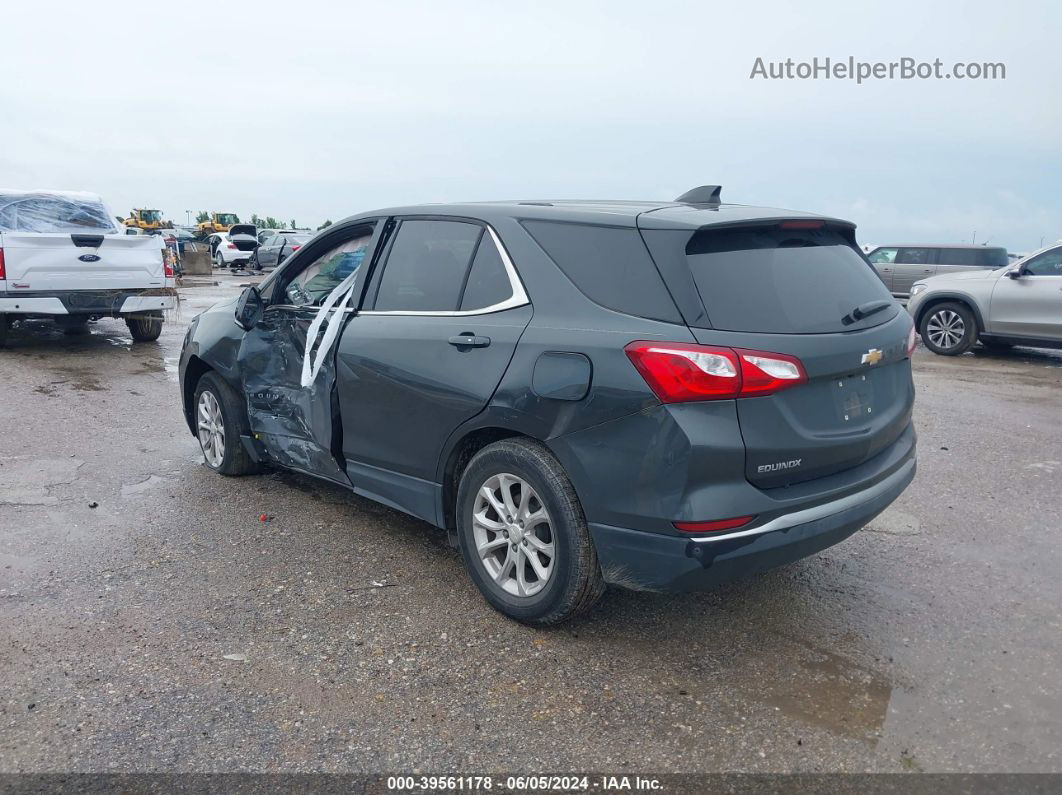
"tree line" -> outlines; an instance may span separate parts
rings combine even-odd
[[[286,226],[281,220],[270,216],[261,217],[252,212],[249,222],[260,229],[280,229],[284,228],[293,229],[299,228],[295,219],[291,219]],[[199,223],[210,220],[210,213],[207,211],[199,211],[196,216],[196,223]],[[317,227],[317,231],[323,229],[333,224],[330,219],[326,219],[323,224]]]

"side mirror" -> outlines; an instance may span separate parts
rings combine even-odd
[[[235,313],[235,320],[238,325],[245,330],[251,330],[258,322],[264,309],[264,302],[260,293],[256,287],[248,287],[242,293],[237,303]]]
[[[1011,279],[1017,279],[1019,278],[1024,274],[1020,268],[1007,271],[1006,276]]]

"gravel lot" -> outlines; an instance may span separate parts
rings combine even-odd
[[[233,278],[217,286],[186,289],[180,318],[168,323],[158,344],[131,345],[121,321],[99,320],[89,337],[66,337],[46,325],[16,334],[0,356],[0,653],[0,771],[642,772],[764,771],[1062,771],[1062,577],[1062,354],[1023,349],[1004,356],[977,351],[954,360],[916,353],[920,475],[899,501],[865,531],[809,560],[707,593],[674,597],[613,591],[589,617],[552,631],[533,630],[501,618],[480,599],[441,531],[313,479],[279,472],[236,480],[208,472],[180,416],[175,364],[188,319],[237,287]]]

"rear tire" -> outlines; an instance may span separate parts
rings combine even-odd
[[[938,355],[953,356],[962,354],[969,350],[977,340],[978,331],[976,317],[967,305],[955,302],[946,302],[931,307],[922,317],[919,329],[923,341],[927,348]]]
[[[222,475],[237,476],[258,472],[261,468],[251,457],[245,448],[240,437],[251,433],[243,404],[238,394],[223,380],[212,371],[201,376],[194,393],[193,420],[206,465]]]
[[[462,474],[457,496],[456,517],[459,542],[467,571],[489,604],[501,613],[520,622],[535,625],[554,625],[590,609],[604,593],[605,587],[593,542],[578,498],[561,465],[543,445],[528,439],[508,439],[487,446],[476,454]]]
[[[223,270],[226,266],[224,259],[220,252],[215,253],[214,261],[215,267]]]
[[[141,315],[143,316],[130,317],[125,320],[132,337],[135,342],[149,342],[157,340],[161,333],[163,323],[163,319],[161,315]]]

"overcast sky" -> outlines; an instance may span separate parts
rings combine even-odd
[[[1062,4],[1055,2],[878,3],[806,2],[725,4],[705,2],[428,2],[107,4],[39,1],[6,4],[0,57],[0,186],[86,190],[102,193],[116,211],[155,206],[180,223],[188,208],[269,214],[308,225],[391,204],[500,198],[672,198],[696,184],[722,183],[725,200],[826,212],[856,221],[862,242],[969,242],[973,234],[1022,252],[1062,237],[1062,58],[1059,54]],[[901,59],[1004,62],[1005,81],[927,81],[749,80],[755,58],[808,60],[815,56],[872,61]]]

